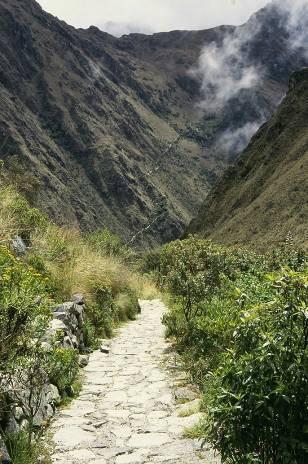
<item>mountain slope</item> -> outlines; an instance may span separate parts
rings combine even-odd
[[[59,223],[80,225],[84,230],[107,226],[127,241],[140,230],[152,224],[144,233],[138,235],[139,244],[147,245],[164,242],[179,236],[200,204],[204,195],[229,162],[229,153],[217,152],[216,143],[226,129],[233,129],[254,118],[255,100],[259,101],[266,116],[273,112],[286,89],[286,76],[303,62],[303,56],[286,46],[286,30],[281,25],[281,19],[276,10],[271,8],[260,11],[251,21],[261,23],[260,31],[250,39],[248,59],[252,64],[262,58],[264,65],[264,76],[256,90],[250,94],[245,93],[230,103],[223,113],[209,120],[207,115],[201,114],[196,105],[200,100],[200,82],[187,72],[197,64],[202,47],[213,42],[220,47],[227,36],[234,34],[237,29],[233,27],[220,27],[206,31],[177,31],[150,36],[134,34],[117,39],[93,27],[86,30],[75,29],[43,11],[35,0],[0,0],[0,155],[10,167],[11,154],[17,155],[18,163],[24,170],[32,173],[41,183],[37,204],[44,209]],[[273,59],[279,55],[279,63],[272,67]],[[271,35],[270,47],[267,39]]]
[[[246,244],[259,249],[265,249],[285,240],[289,234],[297,244],[307,247],[308,243],[307,231],[308,219],[308,182],[307,178],[308,166],[308,68],[292,75],[287,96],[269,122],[264,125],[253,138],[250,144],[240,157],[234,167],[228,169],[220,181],[208,196],[198,215],[191,223],[187,233],[194,233],[228,244]]]

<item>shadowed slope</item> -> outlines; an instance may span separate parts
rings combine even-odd
[[[285,240],[290,233],[296,244],[307,247],[308,206],[307,208],[308,188],[307,176],[308,168],[308,69],[294,73],[291,78],[288,94],[271,120],[260,129],[234,166],[228,170],[207,198],[199,213],[189,226],[188,233],[195,233],[228,244],[246,244],[259,249],[265,249]]]
[[[212,123],[203,118],[196,105],[200,100],[200,83],[189,75],[188,71],[197,64],[203,45],[214,42],[220,47],[227,34],[233,34],[236,28],[223,26],[206,31],[177,31],[153,35],[133,34],[118,39],[93,27],[86,30],[75,29],[43,11],[34,0],[0,0],[0,155],[8,165],[12,154],[17,155],[19,165],[37,178],[42,184],[37,203],[58,222],[92,230],[98,227],[109,227],[127,242],[139,230],[151,223],[146,233],[138,235],[139,245],[157,244],[180,236],[208,190],[229,162],[228,154],[215,151],[213,147],[223,131],[245,122],[254,115],[254,101],[261,102],[265,114],[270,115],[286,90],[286,76],[301,63],[302,57],[285,46],[286,34],[275,11],[265,9],[258,13],[258,20],[262,26],[249,45],[249,59],[252,63],[261,57],[266,71],[258,89],[251,95],[242,95],[240,102],[236,100]],[[246,109],[245,113],[238,109],[243,103]]]

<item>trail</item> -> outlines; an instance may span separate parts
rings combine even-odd
[[[117,337],[112,341],[110,353],[94,352],[91,356],[89,365],[85,368],[85,381],[80,397],[72,402],[68,408],[61,411],[52,426],[53,438],[55,445],[55,453],[53,457],[53,464],[147,464],[154,463],[177,464],[220,463],[211,450],[201,450],[200,441],[181,438],[184,430],[198,422],[201,417],[198,413],[188,417],[179,417],[179,409],[189,408],[189,404],[184,406],[177,405],[174,396],[174,385],[179,385],[183,373],[172,374],[165,365],[171,356],[167,355],[168,345],[164,338],[161,319],[166,307],[158,300],[141,301],[141,314],[136,321],[131,322],[120,329]]]

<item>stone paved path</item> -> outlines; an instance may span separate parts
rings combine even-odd
[[[141,302],[142,312],[137,320],[120,329],[118,335],[112,342],[110,354],[94,352],[91,356],[89,365],[85,369],[85,380],[82,392],[79,398],[73,401],[69,408],[61,411],[53,424],[52,430],[54,435],[55,451],[53,458],[54,464],[145,464],[156,463],[175,464],[220,463],[211,451],[200,451],[200,443],[194,440],[182,439],[183,430],[200,420],[199,413],[188,417],[179,417],[179,407],[175,402],[171,386],[174,381],[173,376],[162,366],[168,346],[164,339],[161,318],[165,308],[159,300]]]

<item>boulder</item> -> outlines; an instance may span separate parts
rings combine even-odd
[[[61,397],[58,390],[56,386],[48,383],[47,382],[43,389],[41,400],[38,410],[34,418],[34,426],[40,427],[52,418],[54,414],[56,406],[61,403]]]
[[[72,349],[73,347],[73,345],[72,340],[70,336],[66,335],[63,339],[62,343],[62,347],[66,349]]]
[[[56,406],[61,404],[61,397],[57,387],[55,385],[49,384],[46,388],[45,392],[46,400],[47,402],[53,406]]]
[[[72,335],[71,338],[72,345],[74,349],[78,349],[79,345],[79,343],[77,337],[74,335]]]
[[[87,366],[89,362],[89,355],[80,355],[79,358],[79,365],[82,369],[83,368]]]
[[[5,444],[1,437],[0,438],[0,464],[11,464],[12,462]]]
[[[20,429],[20,427],[18,423],[13,414],[9,417],[7,424],[5,428],[5,432],[9,434],[15,434],[19,433]]]
[[[21,407],[17,406],[13,409],[13,414],[15,419],[19,422],[22,420],[24,415],[23,410]]]
[[[27,246],[24,241],[21,237],[16,235],[12,237],[10,245],[12,250],[16,255],[24,255],[27,251]]]
[[[78,305],[84,305],[85,303],[84,295],[80,293],[77,293],[72,296],[72,302],[73,302]]]
[[[66,332],[67,328],[65,324],[61,321],[56,319],[53,319],[50,323],[50,331],[51,335],[55,335],[57,331],[62,331]]]
[[[101,345],[100,350],[101,352],[105,354],[109,354],[110,350],[110,346],[105,345]]]

